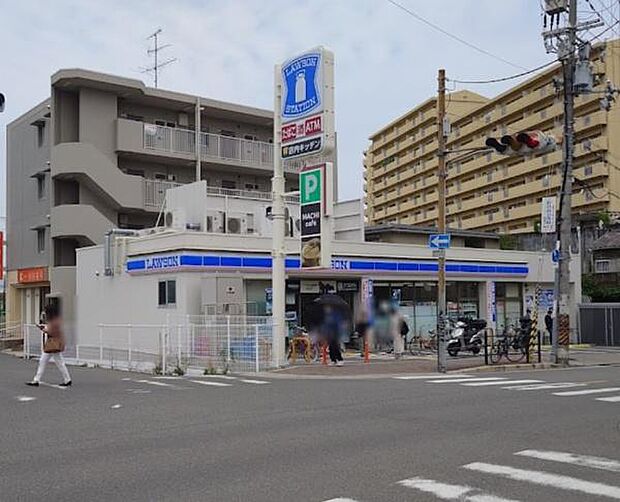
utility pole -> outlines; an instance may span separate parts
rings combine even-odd
[[[437,120],[438,160],[438,232],[443,235],[446,230],[446,139],[445,114],[445,86],[446,78],[444,69],[439,69],[438,74]],[[436,251],[438,256],[438,292],[437,313],[438,353],[437,368],[439,372],[443,373],[447,372],[446,353],[446,282],[445,278],[446,268],[445,249],[441,249]]]
[[[576,78],[576,69],[577,33],[603,25],[600,19],[577,23],[578,0],[545,0],[544,5],[545,12],[544,25],[546,29],[549,18],[549,30],[542,32],[547,52],[556,52],[562,65],[564,103],[563,132],[563,158],[562,181],[559,196],[560,200],[559,215],[557,223],[557,248],[559,255],[554,298],[556,317],[552,335],[553,341],[552,356],[557,364],[568,365],[569,357],[571,293],[570,288],[570,271],[572,228],[572,196],[574,144],[574,99],[576,94],[592,92],[592,76],[587,61],[588,49],[582,59],[582,50],[586,44],[580,44],[580,67],[579,78]],[[560,27],[561,18],[568,12],[568,22],[566,26]]]
[[[286,334],[285,301],[286,281],[285,260],[286,256],[285,241],[285,181],[281,153],[281,123],[282,93],[283,89],[280,65],[276,65],[274,78],[276,87],[274,103],[274,128],[273,132],[274,138],[274,174],[272,180],[272,195],[273,199],[272,216],[273,220],[272,277],[272,297],[273,341],[272,355],[274,367],[278,367],[284,363],[285,341]]]

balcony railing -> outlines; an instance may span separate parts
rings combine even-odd
[[[266,167],[273,167],[273,144],[269,143],[226,136],[208,133],[200,133],[200,143],[201,157],[207,160],[214,159],[238,162],[242,164]],[[195,155],[195,133],[191,130],[168,127],[145,123],[143,126],[144,148],[175,153]]]
[[[144,205],[146,210],[160,210],[164,204],[166,190],[180,186],[181,184],[176,182],[163,180],[143,179],[144,187]]]
[[[144,209],[156,211],[161,209],[164,203],[166,190],[183,185],[181,183],[170,181],[162,180],[144,179]],[[268,201],[272,201],[272,193],[263,191],[232,189],[208,186],[207,189],[207,195]],[[299,196],[293,194],[285,196],[285,202],[292,204],[299,204]]]

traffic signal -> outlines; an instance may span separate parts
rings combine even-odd
[[[498,139],[493,137],[487,138],[485,142],[486,146],[493,149],[499,153],[505,155],[524,155],[532,153],[540,153],[555,150],[559,142],[555,137],[539,130],[524,131],[511,135],[505,135]]]

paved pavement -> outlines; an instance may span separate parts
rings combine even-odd
[[[0,500],[105,500],[328,501],[409,501],[466,500],[474,502],[620,500],[620,367],[610,367],[442,376],[417,374],[345,379],[294,379],[253,376],[157,378],[153,376],[97,369],[71,368],[75,385],[67,390],[52,384],[60,380],[55,368],[49,367],[45,386],[30,388],[23,384],[34,372],[34,363],[0,355],[0,481]]]

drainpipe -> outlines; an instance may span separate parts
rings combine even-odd
[[[196,181],[201,181],[201,108],[200,99],[198,96],[196,99],[195,112],[195,146],[196,168]]]
[[[112,244],[114,236],[134,236],[138,235],[138,232],[134,230],[124,229],[111,229],[107,231],[104,237],[104,276],[113,276],[114,274],[112,266]]]

